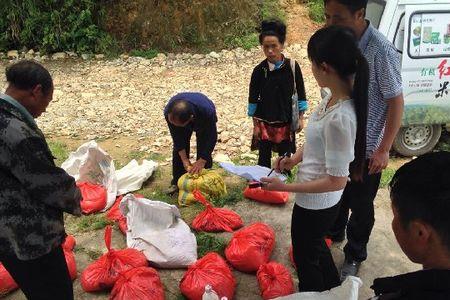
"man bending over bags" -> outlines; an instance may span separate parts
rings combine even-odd
[[[200,93],[179,93],[170,99],[164,110],[164,115],[168,125],[173,141],[172,166],[173,177],[170,186],[166,192],[171,195],[178,190],[177,183],[178,179],[185,173],[198,174],[205,168],[212,168],[212,153],[217,141],[217,129],[216,125],[217,119],[215,107],[212,101],[207,97]],[[196,131],[197,147],[197,160],[192,164],[189,158],[190,146],[190,141],[193,131]]]

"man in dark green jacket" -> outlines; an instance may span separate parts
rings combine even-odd
[[[32,61],[20,61],[6,69],[6,78],[9,83],[4,95],[0,93],[0,261],[20,287],[28,299],[73,299],[73,290],[64,255],[61,245],[66,237],[64,226],[63,211],[80,217],[81,213],[80,205],[81,195],[73,178],[62,169],[56,166],[43,134],[37,126],[34,119],[40,116],[45,110],[53,96],[53,83],[49,72],[41,65]]]

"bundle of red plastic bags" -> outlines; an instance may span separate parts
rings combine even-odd
[[[0,297],[1,297],[19,288],[17,284],[3,265],[3,264],[0,263]]]
[[[256,223],[242,229],[235,233],[225,251],[226,257],[233,267],[242,272],[256,272],[262,264],[268,263],[275,244],[275,233],[271,227],[263,223]]]
[[[119,195],[121,196],[118,196],[114,204],[108,212],[106,216],[107,219],[114,222],[118,222],[118,226],[122,233],[125,235],[128,228],[127,226],[127,222],[126,218],[121,212],[119,208],[120,203],[123,198],[123,195]],[[144,196],[139,194],[134,194],[134,197],[139,198],[144,198]]]
[[[295,264],[293,254],[293,248],[291,244],[289,251],[289,256],[291,263],[294,267],[296,267]],[[328,247],[331,247],[332,243],[332,240],[328,238],[325,238],[325,242]]]
[[[84,290],[89,292],[111,289],[119,277],[120,273],[127,271],[131,269],[148,265],[145,255],[137,250],[129,248],[121,250],[117,250],[111,249],[111,226],[107,226],[105,230],[105,242],[108,252],[102,256],[96,261],[89,265],[81,274],[81,284]]]
[[[125,272],[121,273],[112,290],[110,297],[111,300],[131,300],[135,299],[144,300],[165,300],[164,289],[159,276],[156,270],[150,267],[139,267],[137,268],[131,269]]]
[[[229,299],[233,299],[236,285],[236,282],[229,267],[223,258],[216,253],[210,252],[188,268],[188,270],[185,274],[180,283],[180,289],[183,295],[187,297],[190,300],[201,300],[206,285],[210,285],[219,297],[226,297]]]
[[[75,258],[73,251],[74,248],[76,244],[76,242],[73,236],[69,235],[68,235],[65,240],[62,246],[66,261],[70,276],[73,281],[77,278],[77,270]]]
[[[80,203],[83,214],[88,214],[98,212],[102,210],[106,207],[107,199],[107,190],[103,186],[86,182],[77,182],[76,184],[80,189],[82,196],[82,200]]]
[[[264,300],[271,299],[288,295],[294,293],[294,289],[293,280],[289,271],[286,267],[278,263],[274,262],[269,262],[269,263],[261,265],[257,273],[257,277],[261,292],[261,295]]]
[[[212,206],[212,204],[207,201],[200,191],[196,190],[193,193],[196,200],[203,204],[205,206],[205,210],[198,214],[192,223],[192,228],[197,231],[214,232],[219,232],[226,231],[231,232],[243,226],[243,222],[240,216],[236,213],[228,209],[220,208],[216,208]]]
[[[260,187],[254,188],[246,187],[243,193],[244,197],[253,200],[264,203],[275,204],[286,204],[289,198],[289,192],[273,191],[264,190]]]

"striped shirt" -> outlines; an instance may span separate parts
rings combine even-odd
[[[370,23],[359,41],[359,47],[369,64],[369,87],[368,96],[369,101],[367,127],[367,144],[366,157],[370,158],[374,152],[379,146],[383,137],[388,107],[388,100],[400,95],[402,92],[401,67],[401,57],[392,44],[376,29]]]

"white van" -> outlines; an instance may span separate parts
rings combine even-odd
[[[405,109],[402,126],[394,142],[393,149],[404,156],[416,156],[430,151],[434,148],[440,137],[443,129],[450,131],[450,0],[368,0],[366,16],[376,28],[388,38],[402,55],[402,68],[403,90],[405,101]]]

